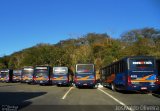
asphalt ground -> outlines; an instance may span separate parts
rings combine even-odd
[[[145,110],[150,111],[159,111],[160,109],[160,95],[159,91],[153,93],[143,92],[144,93],[138,92],[127,92],[123,91],[119,92],[114,92],[108,88],[103,87],[99,88],[77,88],[73,86],[72,87],[68,87],[46,86],[35,85],[20,83],[0,83],[0,106],[1,104],[0,110],[5,111],[15,111],[19,110],[26,111],[48,111],[46,110],[53,111],[106,111],[138,111],[142,110],[141,111]]]

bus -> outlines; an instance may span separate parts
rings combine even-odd
[[[157,80],[158,73],[156,67],[155,59],[154,57],[146,56],[131,56],[122,59],[107,66],[101,69],[101,75],[102,85],[110,87],[113,91],[119,90],[134,91],[154,91],[158,89]]]
[[[12,81],[15,82],[20,82],[21,80],[21,78],[22,70],[13,70],[13,76]]]
[[[74,81],[76,87],[88,86],[89,87],[95,87],[96,83],[96,79],[95,66],[94,64],[76,64],[75,72],[75,76]]]
[[[51,78],[50,80],[51,71],[51,67],[49,66],[36,66],[34,72],[34,80],[36,84],[45,85],[46,85],[49,84],[47,85],[51,84]]]
[[[30,83],[28,84],[33,83],[34,83],[34,77],[33,79],[34,75],[34,67],[30,66],[27,66],[23,68],[22,69],[21,82],[24,83]]]
[[[0,81],[3,82],[12,82],[13,70],[11,69],[4,69],[0,71]]]
[[[73,74],[71,70],[67,67],[53,67],[52,82],[52,84],[59,86],[61,85],[65,85],[70,86],[73,80]]]
[[[158,72],[158,79],[157,84],[159,84],[159,89],[160,87],[160,59],[158,59],[156,60]]]

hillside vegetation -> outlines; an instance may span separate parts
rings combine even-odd
[[[151,56],[160,57],[160,31],[156,29],[152,28],[142,28],[144,29],[139,29],[133,30],[123,33],[119,39],[115,39],[106,34],[89,33],[84,36],[81,37],[76,39],[71,39],[60,41],[59,43],[55,44],[38,44],[35,46],[14,53],[8,56],[1,57],[0,60],[0,69],[5,68],[12,68],[14,69],[21,68],[24,66],[30,66],[43,65],[45,64],[53,66],[63,66],[74,67],[76,63],[92,63],[96,64],[96,68],[98,69],[115,61],[119,60],[119,59],[127,56],[142,55],[147,55]]]

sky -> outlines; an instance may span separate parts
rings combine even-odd
[[[127,31],[134,29],[138,29],[146,27],[152,27],[160,30],[160,7],[159,9],[160,4],[159,0],[0,0],[0,56],[8,55],[20,50],[31,47],[39,43],[45,43],[54,44],[60,41],[60,40],[64,40],[70,38],[76,38],[92,32],[97,33],[106,33],[114,38],[120,38],[121,34]]]

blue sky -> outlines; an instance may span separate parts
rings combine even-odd
[[[152,27],[160,29],[160,10],[159,5],[160,5],[158,0],[0,0],[0,41],[1,39],[0,48],[0,56],[7,55],[12,53],[35,45],[39,43],[47,43],[54,44],[61,40],[64,40],[68,38],[74,38],[86,34],[90,32],[101,33],[107,33],[111,36],[115,38],[119,38],[121,34],[132,29],[137,29],[145,27]]]

